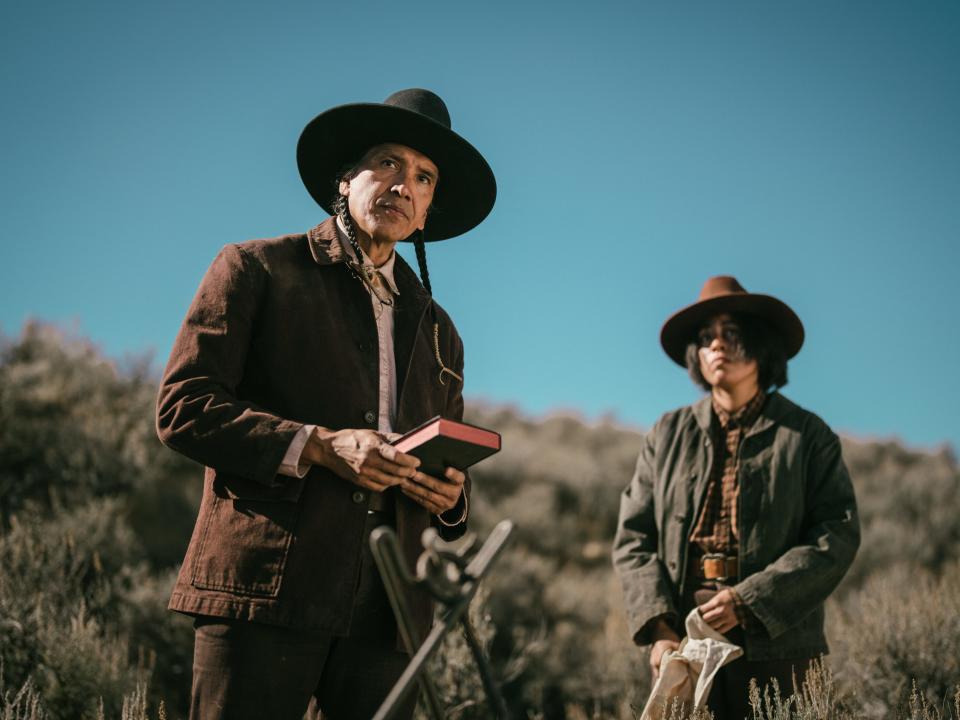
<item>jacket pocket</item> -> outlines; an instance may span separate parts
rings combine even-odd
[[[281,485],[269,487],[246,479],[218,474],[211,483],[213,491],[191,576],[191,584],[199,589],[215,590],[260,597],[277,597],[300,512],[299,500],[306,479],[291,479]]]

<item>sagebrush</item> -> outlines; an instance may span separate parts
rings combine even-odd
[[[33,323],[0,346],[0,720],[185,717],[192,655],[191,622],[165,610],[167,596],[193,524],[200,488],[200,468],[161,446],[154,434],[153,409],[156,381],[147,358],[113,363],[83,338],[72,338],[49,326]],[[500,559],[473,614],[516,718],[638,718],[651,684],[644,652],[629,643],[617,585],[608,557],[621,489],[630,478],[640,434],[609,419],[593,424],[572,416],[529,418],[512,409],[473,402],[467,420],[501,430],[505,449],[474,471],[473,529],[483,536],[503,517],[516,521],[515,539]],[[960,578],[960,473],[952,451],[915,452],[895,442],[843,441],[860,504],[865,540],[852,571],[828,605],[828,632],[834,652],[832,664],[797,695],[789,687],[758,709],[758,718],[959,718]],[[451,718],[488,718],[479,682],[462,641],[453,635],[432,667]]]

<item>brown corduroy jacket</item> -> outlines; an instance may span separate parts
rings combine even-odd
[[[304,423],[331,428],[376,428],[378,416],[378,338],[368,290],[348,272],[332,218],[306,233],[225,246],[204,277],[178,334],[160,387],[157,411],[157,431],[163,443],[206,466],[200,511],[169,606],[172,610],[346,634],[349,627],[370,493],[316,465],[302,480],[275,474],[290,443]],[[398,385],[397,432],[403,432],[436,415],[459,420],[463,413],[462,384],[447,374],[440,384],[435,357],[431,300],[411,268],[398,255],[396,263],[395,350]],[[400,493],[394,493],[397,532],[409,563],[420,553],[420,534],[437,519]],[[435,304],[443,362],[462,376],[463,346],[451,319]],[[431,608],[425,594],[410,598],[421,636],[430,624]],[[448,540],[463,534],[467,523],[439,529]]]

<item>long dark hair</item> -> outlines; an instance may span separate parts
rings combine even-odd
[[[731,314],[731,319],[740,329],[743,355],[747,358],[755,360],[758,366],[758,382],[761,389],[767,391],[773,388],[782,388],[788,384],[787,359],[781,332],[762,317],[748,314]],[[689,375],[695,384],[709,392],[712,388],[701,372],[699,358],[699,344],[696,337],[687,346],[685,358]]]

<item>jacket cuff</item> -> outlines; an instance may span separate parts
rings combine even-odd
[[[747,604],[743,600],[735,589],[731,587],[729,589],[733,597],[734,611],[740,625],[746,633],[757,634],[764,632],[764,628]]]
[[[766,631],[770,638],[774,639],[788,630],[788,626],[769,605],[763,597],[759,587],[763,581],[762,573],[756,573],[736,585],[733,589],[735,594]],[[758,631],[760,630],[755,623],[754,628]]]
[[[660,620],[664,620],[677,633],[678,618],[675,613],[667,612],[650,618],[633,636],[633,642],[639,646],[652,645],[655,641],[653,637],[653,631],[654,627]]]
[[[303,450],[310,436],[316,427],[315,425],[304,425],[298,431],[291,442],[277,470],[277,474],[295,478],[304,478],[312,465],[310,462],[301,460]]]

